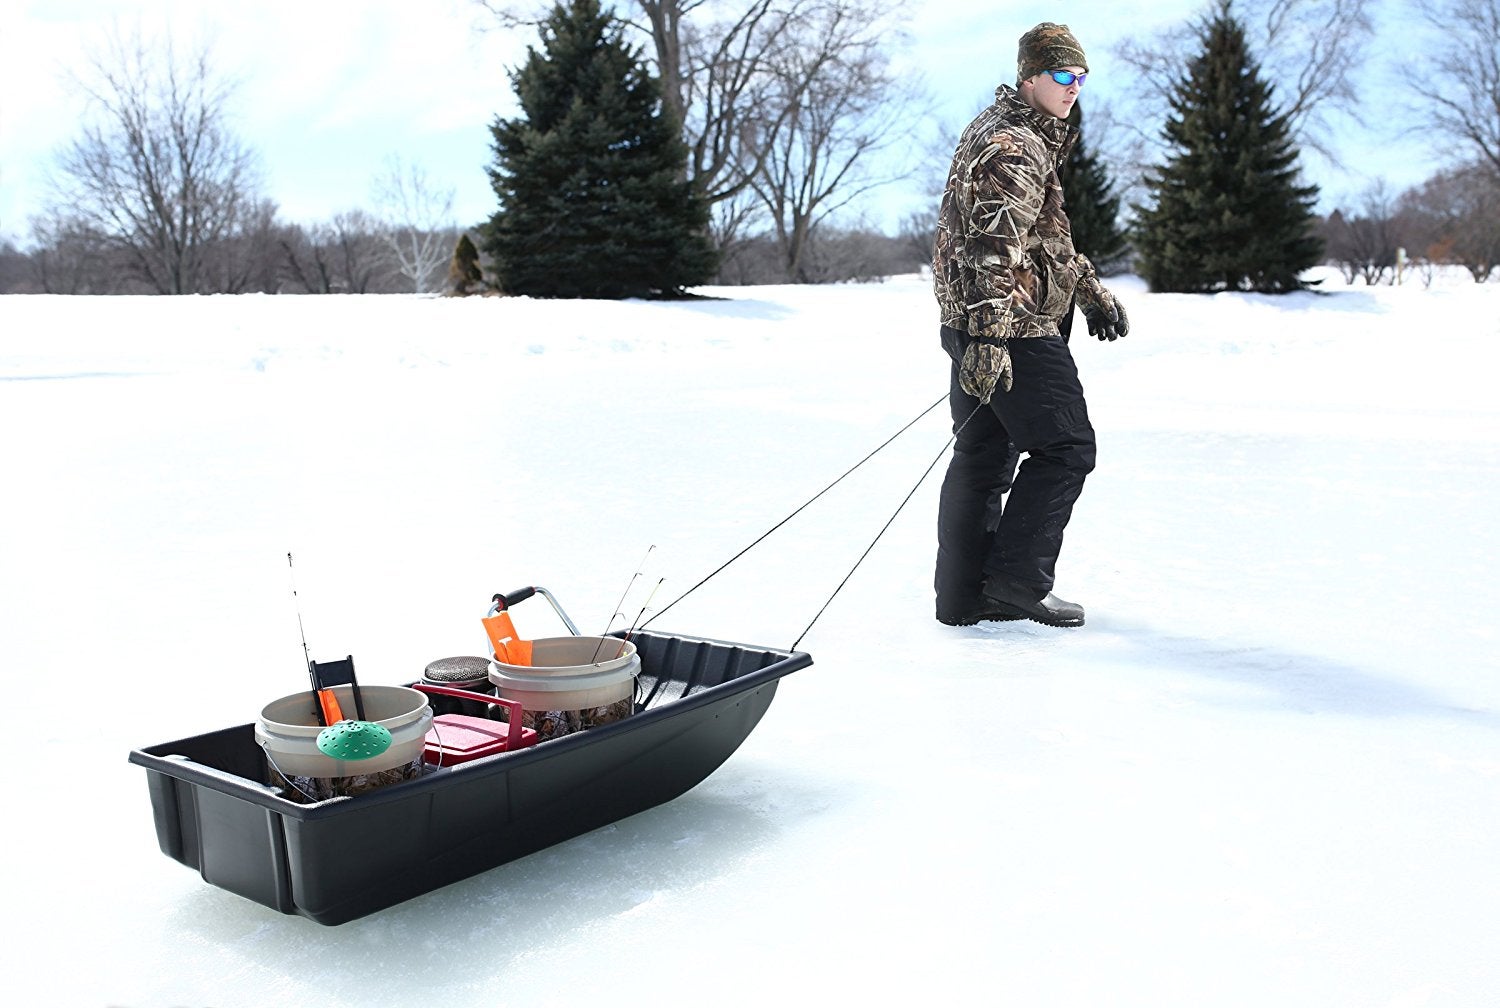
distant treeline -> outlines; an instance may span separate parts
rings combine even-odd
[[[369,204],[316,224],[287,223],[259,187],[258,154],[237,138],[230,94],[207,50],[186,53],[168,39],[117,38],[70,70],[92,100],[92,111],[57,158],[51,196],[23,245],[0,244],[0,292],[84,294],[286,293],[515,293],[545,296],[673,296],[698,285],[865,281],[918,270],[929,261],[938,201],[960,124],[936,124],[919,78],[898,68],[908,7],[897,0],[565,1],[545,11],[526,0],[483,2],[502,27],[536,37],[523,67],[506,69],[521,114],[492,122],[494,161],[486,167],[498,204],[489,220],[455,223],[452,193],[433,185],[417,162],[393,157],[375,179]],[[1102,40],[1138,84],[1111,103],[1089,97],[1089,123],[1062,172],[1075,243],[1106,274],[1130,269],[1159,291],[1299,290],[1308,267],[1324,261],[1375,284],[1406,270],[1460,264],[1480,283],[1497,275],[1500,234],[1500,0],[1431,0],[1410,12],[1441,45],[1411,44],[1413,78],[1443,83],[1396,96],[1359,87],[1355,71],[1369,61],[1379,0],[1217,0],[1195,19],[1138,39]],[[1443,166],[1425,183],[1397,195],[1374,181],[1354,206],[1317,216],[1318,192],[1301,175],[1304,150],[1331,158],[1338,117],[1359,119],[1374,101],[1390,121],[1396,101]],[[925,179],[930,201],[892,236],[865,224],[869,196],[894,181]],[[998,54],[1027,26],[994,27]]]

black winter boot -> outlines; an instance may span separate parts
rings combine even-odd
[[[986,582],[984,592],[987,602],[994,604],[997,609],[1001,608],[1019,613],[1023,617],[1044,625],[1062,628],[1078,627],[1084,625],[1085,619],[1083,608],[1077,604],[1065,601],[1048,592],[1044,593],[1039,598],[1036,590],[1023,588],[1001,579],[991,579]]]

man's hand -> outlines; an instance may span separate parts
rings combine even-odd
[[[1104,291],[1104,297],[1098,302],[1081,305],[1089,333],[1103,340],[1111,341],[1126,336],[1129,330],[1129,321],[1123,305],[1110,293]]]
[[[1011,387],[1012,381],[1010,356],[1004,344],[985,343],[976,340],[970,343],[966,349],[959,370],[959,380],[962,391],[988,404],[998,382],[1006,391]]]

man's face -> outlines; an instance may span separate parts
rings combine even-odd
[[[1034,108],[1056,118],[1065,119],[1069,116],[1082,86],[1076,78],[1070,85],[1058,84],[1049,73],[1045,72],[1023,81],[1021,92],[1023,99]],[[1056,69],[1066,70],[1074,74],[1081,74],[1085,72],[1082,66],[1069,66]]]

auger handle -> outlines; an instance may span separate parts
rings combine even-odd
[[[508,593],[495,595],[492,601],[502,603],[501,608],[508,608],[532,597],[540,590],[534,586],[530,586]]]
[[[529,586],[506,594],[495,594],[492,598],[492,606],[490,615],[539,594],[543,596],[573,636],[578,636],[582,633],[548,590],[539,586]]]

